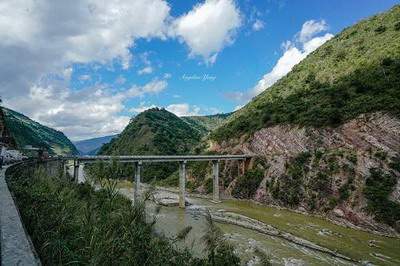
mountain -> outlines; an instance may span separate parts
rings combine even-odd
[[[97,153],[103,145],[108,143],[113,139],[119,135],[109,135],[111,136],[107,136],[101,137],[88,139],[74,142],[74,144],[78,150],[81,155],[96,155]]]
[[[164,109],[153,108],[143,112],[131,119],[130,123],[126,127],[119,136],[115,138],[101,148],[98,154],[111,155],[171,155],[188,154],[200,141],[202,135],[199,129],[194,127],[189,123]],[[144,180],[148,180],[155,177],[163,179],[172,174],[177,168],[177,164],[172,163],[168,164],[154,164],[144,167],[143,174]]]
[[[251,102],[228,118],[224,125],[213,131],[207,141],[209,151],[224,153],[251,153],[257,156],[250,164],[253,169],[244,176],[239,176],[237,162],[228,162],[221,171],[221,180],[224,185],[226,194],[238,197],[250,198],[263,203],[279,205],[304,212],[320,214],[344,224],[392,234],[396,230],[400,232],[400,39],[400,6],[395,6],[389,11],[364,20],[346,29],[315,51],[293,68],[291,72],[255,98]]]
[[[24,115],[9,109],[2,107],[5,123],[11,135],[14,139],[18,148],[22,148],[28,145],[39,148],[45,148],[50,154],[57,155],[73,155],[79,153],[71,141],[61,132],[40,124],[32,120]]]
[[[219,114],[203,116],[191,116],[181,117],[181,119],[188,123],[190,125],[195,129],[199,131],[202,135],[204,135],[215,129],[223,124],[233,113],[228,113],[226,114]]]

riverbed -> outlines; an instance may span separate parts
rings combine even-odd
[[[400,265],[400,239],[380,236],[356,229],[348,228],[332,223],[324,219],[297,213],[290,211],[253,203],[248,201],[228,200],[218,203],[214,203],[207,199],[188,196],[187,200],[190,205],[185,210],[176,206],[170,207],[162,207],[160,211],[156,216],[156,229],[167,236],[172,237],[185,227],[189,226],[193,227],[185,242],[185,246],[191,248],[195,255],[203,256],[203,247],[201,239],[206,228],[207,224],[203,215],[205,209],[212,211],[222,210],[243,215],[270,225],[282,231],[287,232],[344,255],[356,261],[364,263],[370,262],[376,265]],[[272,262],[277,265],[354,265],[354,262],[338,258],[334,256],[305,247],[278,237],[265,234],[236,225],[227,223],[217,223],[224,233],[227,239],[232,243],[243,262],[255,262],[254,248],[259,248],[271,257]],[[121,193],[132,199],[133,195],[133,189],[128,181],[125,185],[120,186]],[[153,213],[156,203],[147,203],[148,213]]]

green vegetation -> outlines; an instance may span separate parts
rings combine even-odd
[[[23,148],[27,145],[32,145],[33,147],[46,149],[50,154],[65,155],[73,155],[78,153],[75,147],[69,139],[61,132],[42,125],[15,111],[2,107],[5,117],[5,123],[11,134],[14,138],[19,148]]]
[[[99,154],[106,155],[175,155],[188,154],[199,142],[201,138],[201,134],[187,123],[173,114],[163,109],[154,108],[141,113],[133,119],[118,137],[113,139],[110,143],[106,144],[100,149]],[[165,179],[179,168],[177,163],[154,163],[143,168],[143,180],[148,181],[154,178]]]
[[[246,171],[244,175],[238,177],[237,180],[236,184],[232,192],[232,195],[237,198],[252,198],[264,177],[264,175],[263,171],[257,168],[258,169],[254,169]]]
[[[400,172],[400,155],[396,155],[398,156],[393,157],[390,162],[389,165],[392,169],[398,171],[396,172]]]
[[[370,213],[374,214],[377,221],[383,222],[389,225],[393,226],[400,231],[400,228],[396,228],[396,223],[400,222],[400,204],[393,201],[389,200],[389,196],[397,182],[396,177],[391,173],[383,173],[381,169],[373,168],[370,171],[370,176],[366,180],[364,191],[364,194],[367,200],[367,209]]]
[[[211,134],[211,138],[219,142],[246,134],[250,134],[262,128],[279,124],[293,124],[317,127],[336,126],[361,114],[380,111],[387,112],[396,116],[400,116],[400,50],[400,35],[398,31],[398,26],[400,14],[400,6],[396,6],[389,11],[363,21],[347,29],[326,43],[293,68],[290,73],[251,101],[250,103],[231,116],[223,127],[219,127]]]
[[[109,166],[102,165],[104,171],[92,172],[92,176],[101,185],[101,189],[95,191],[89,183],[83,184],[72,183],[60,173],[57,177],[47,175],[43,167],[35,167],[17,166],[8,171],[8,183],[15,196],[24,223],[43,264],[48,265],[157,265],[239,265],[240,260],[234,253],[232,248],[223,238],[219,230],[211,221],[205,236],[208,257],[204,259],[195,258],[188,249],[178,247],[177,243],[185,238],[192,228],[185,228],[174,238],[167,238],[155,232],[154,228],[155,220],[148,222],[150,217],[146,215],[144,202],[140,202],[132,206],[131,201],[117,193],[114,176],[109,176],[105,173],[111,173],[118,168],[116,164]]]
[[[232,114],[233,113],[229,113],[225,114],[220,114],[204,116],[193,116],[181,117],[182,120],[186,122],[199,132],[201,135],[205,135],[216,128],[222,125]]]
[[[303,152],[288,162],[286,166],[286,175],[282,176],[275,182],[271,185],[271,193],[273,197],[281,202],[285,205],[290,206],[297,206],[300,202],[304,194],[302,186],[306,175],[308,171],[308,165],[310,162],[311,154],[308,152]]]

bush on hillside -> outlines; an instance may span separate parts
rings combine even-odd
[[[253,197],[262,180],[263,180],[264,175],[262,170],[258,169],[251,169],[253,170],[249,170],[243,175],[238,177],[237,180],[236,184],[232,192],[232,195],[237,198],[246,198],[248,199]]]
[[[393,201],[389,200],[389,196],[397,182],[396,177],[391,173],[384,173],[381,169],[373,168],[370,171],[370,175],[367,177],[364,190],[364,194],[367,200],[367,210],[371,213],[375,215],[375,219],[380,222],[383,222],[389,225],[394,226],[400,219],[400,204]]]

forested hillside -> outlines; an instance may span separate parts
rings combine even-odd
[[[49,151],[50,154],[59,155],[70,155],[77,154],[78,152],[70,140],[61,132],[40,124],[21,114],[12,110],[3,107],[3,113],[4,111],[6,125],[17,144],[18,148],[23,148],[27,145],[31,145],[38,148],[43,148]]]
[[[304,212],[321,214],[342,223],[385,232],[400,231],[400,43],[400,6],[395,6],[389,11],[364,20],[348,28],[323,45],[294,67],[292,71],[229,118],[225,124],[211,133],[209,151],[224,153],[253,153],[257,158],[251,163],[254,169],[245,176],[239,176],[236,163],[229,163],[224,167],[221,179],[227,195],[248,198],[261,202],[284,206]]]

